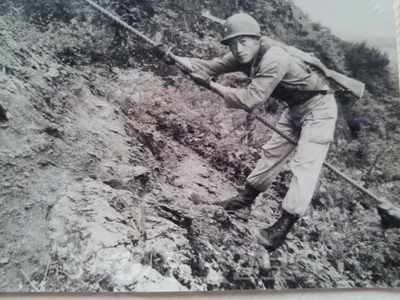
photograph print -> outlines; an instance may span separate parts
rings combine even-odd
[[[0,0],[0,292],[137,292],[319,289],[330,288],[400,288],[400,130],[400,100],[393,1],[386,0],[318,0],[242,0],[238,1],[204,0]]]

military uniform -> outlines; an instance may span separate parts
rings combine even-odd
[[[259,52],[255,60],[248,64],[240,64],[231,53],[213,60],[190,59],[193,68],[205,71],[209,75],[214,76],[226,73],[242,71],[252,80],[245,89],[228,88],[225,94],[226,107],[243,109],[249,111],[268,99],[272,93],[280,88],[286,92],[281,95],[281,100],[286,102],[288,106],[284,111],[276,128],[299,142],[297,150],[290,164],[293,175],[288,193],[283,201],[283,209],[291,214],[304,215],[311,200],[319,175],[324,160],[333,137],[337,115],[337,106],[333,95],[327,95],[308,93],[306,91],[329,90],[329,88],[321,77],[310,69],[307,64],[292,56],[279,46],[268,46],[267,38],[261,37]],[[275,132],[271,139],[262,148],[262,156],[252,173],[247,177],[247,184],[261,192],[267,190],[295,149],[294,145]]]

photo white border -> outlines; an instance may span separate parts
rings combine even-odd
[[[189,300],[211,299],[226,300],[224,299],[256,300],[268,298],[270,300],[337,300],[341,299],[356,300],[400,300],[400,289],[395,289],[355,288],[353,289],[314,289],[292,290],[275,290],[253,291],[227,291],[193,292],[180,292],[166,293],[162,292],[146,293],[139,292],[137,293],[120,293],[116,292],[108,293],[37,293],[33,292],[25,293],[0,293],[0,299],[24,300],[37,299],[75,300],[92,299],[104,299],[109,300],[116,299],[120,300],[131,299],[152,300],[156,299],[171,300],[191,299]],[[393,0],[395,20],[397,47],[399,80],[399,90],[400,88],[400,0]]]

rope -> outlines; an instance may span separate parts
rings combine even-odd
[[[157,46],[158,44],[140,32],[129,25],[118,17],[112,14],[95,3],[90,0],[83,0],[88,4],[120,25],[126,29],[132,32],[153,46]],[[372,198],[377,201],[379,205],[385,204],[386,205],[392,206],[391,204],[375,195],[363,187],[358,183],[325,161],[323,164],[329,169],[354,186],[364,193],[368,195]],[[251,117],[256,119],[274,131],[279,134],[293,144],[297,146],[297,142],[288,136],[262,117],[258,115],[250,113]],[[188,72],[193,72],[192,68],[183,61],[171,53],[170,48],[165,55],[170,58],[176,63],[178,64],[180,68]]]
[[[382,205],[384,204],[388,205],[388,202],[382,199],[375,195],[371,192],[363,187],[358,183],[346,175],[330,164],[324,161],[323,165],[342,178],[357,188],[364,193],[368,195],[372,198],[377,201],[378,205]],[[298,145],[297,141],[296,141],[280,130],[275,127],[272,123],[265,119],[261,116],[256,114],[250,113],[252,117],[253,117],[286,139],[290,142],[295,145]]]
[[[143,39],[148,43],[156,47],[157,43],[146,36],[129,25],[118,17],[112,14],[108,11],[104,9],[92,1],[90,0],[83,0],[86,2],[90,5],[97,10],[110,18],[126,29],[132,32]]]
[[[122,20],[117,16],[114,15],[105,9],[101,7],[92,1],[90,0],[83,0],[91,6],[117,23],[129,31],[130,31],[141,38],[154,47],[158,45],[160,45],[154,41],[131,26]],[[170,58],[172,60],[183,70],[189,73],[193,72],[193,70],[191,66],[186,64],[183,60],[171,53],[170,49],[169,48],[165,56]]]

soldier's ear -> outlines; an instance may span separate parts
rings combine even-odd
[[[254,37],[255,41],[256,39],[256,44],[259,45],[261,44],[260,38],[258,37]]]

